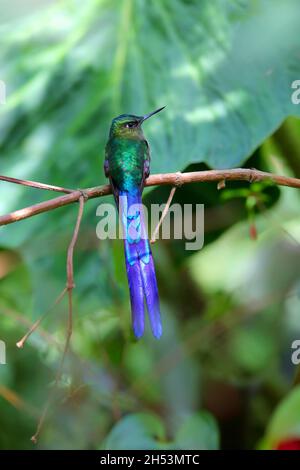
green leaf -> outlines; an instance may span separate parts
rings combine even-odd
[[[176,448],[190,450],[215,450],[219,448],[219,433],[217,424],[212,415],[207,412],[203,411],[195,414],[187,418],[176,434],[175,441]]]
[[[160,105],[167,105],[166,111],[145,124],[145,131],[153,148],[152,172],[174,171],[182,169],[190,163],[202,161],[213,167],[229,167],[240,164],[289,115],[299,115],[300,108],[291,102],[292,82],[300,77],[300,66],[297,54],[300,40],[298,33],[299,14],[297,0],[222,1],[175,0],[167,3],[160,0],[153,2],[126,0],[89,0],[79,5],[76,1],[64,0],[58,8],[53,8],[23,23],[4,25],[1,30],[2,46],[0,61],[5,64],[3,79],[8,83],[10,91],[6,105],[1,108],[2,150],[13,149],[16,144],[24,144],[23,150],[26,161],[33,154],[50,169],[54,163],[60,167],[62,180],[100,182],[102,154],[111,118],[123,112],[145,113]],[[70,167],[81,159],[80,165],[70,176]],[[96,167],[99,176],[93,178]]]
[[[163,440],[165,437],[165,433],[163,425],[160,419],[155,415],[148,413],[136,414],[128,415],[123,418],[113,427],[103,444],[102,448],[106,450],[135,450],[142,449],[144,450],[159,449],[160,447],[158,440]]]

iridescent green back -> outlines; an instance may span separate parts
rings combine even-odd
[[[129,139],[122,137],[113,137],[108,140],[106,151],[106,157],[109,163],[109,172],[114,184],[119,190],[131,192],[140,187],[144,179],[144,167],[145,161],[149,161],[150,158],[148,145],[145,140],[136,139]]]

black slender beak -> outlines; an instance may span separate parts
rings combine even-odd
[[[141,122],[141,123],[143,122],[155,114],[160,112],[161,111],[165,108],[165,107],[166,106],[162,107],[150,113],[143,116],[142,115]]]

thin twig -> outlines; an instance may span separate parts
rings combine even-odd
[[[33,181],[20,179],[6,176],[1,176],[0,174],[0,180],[11,183],[17,184],[34,188],[39,189],[53,191],[67,193],[71,193],[75,190],[56,186],[42,183]]]
[[[10,309],[5,306],[1,304],[1,314],[3,314],[20,324],[28,328],[32,326],[30,321],[24,316],[20,313],[15,312],[14,310]],[[44,338],[49,344],[52,344],[59,348],[59,346],[56,340],[50,333],[45,330],[41,328],[39,328],[39,332],[40,336]]]
[[[28,331],[15,345],[19,348],[23,348],[26,342],[33,332],[38,328],[40,324],[44,319],[54,308],[57,304],[61,302],[67,291],[67,287],[66,286],[56,299],[55,301],[49,309],[32,325]]]
[[[154,244],[156,240],[156,237],[163,222],[168,212],[176,190],[176,189],[175,185],[171,190],[169,197],[162,213],[162,215],[152,235],[150,242],[152,244]]]
[[[246,181],[250,182],[267,180],[277,185],[300,188],[300,179],[272,174],[254,169],[249,169],[237,168],[239,169],[217,170],[211,170],[194,172],[180,173],[181,172],[151,175],[145,182],[146,186],[166,185],[179,186],[186,184],[200,182],[237,181]],[[68,194],[43,202],[18,210],[0,217],[0,226],[10,224],[56,208],[62,207],[75,202],[84,194],[86,199],[96,198],[111,194],[111,189],[109,184],[103,186],[95,187],[82,190],[76,190]],[[38,188],[40,186],[33,186]]]
[[[37,441],[45,421],[60,379],[61,377],[64,365],[65,359],[69,349],[72,332],[73,318],[73,304],[72,293],[75,286],[74,281],[73,261],[74,249],[77,241],[84,208],[85,198],[82,193],[79,199],[79,208],[76,223],[71,241],[68,248],[67,261],[67,280],[66,289],[68,293],[68,312],[67,331],[63,354],[55,378],[54,385],[50,393],[46,404],[43,410],[40,418],[38,422],[36,431],[31,439],[33,443],[37,443]]]

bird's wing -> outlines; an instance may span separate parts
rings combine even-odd
[[[105,149],[104,169],[105,176],[109,178],[110,183],[111,187],[117,206],[118,208],[119,196],[119,192],[117,188],[114,184],[114,182],[112,178],[110,173],[109,162],[109,151],[108,144]]]
[[[141,190],[143,189],[145,182],[145,180],[149,177],[150,173],[150,148],[147,140],[144,140],[143,142],[142,149],[144,161],[143,172],[143,178],[141,182]]]

